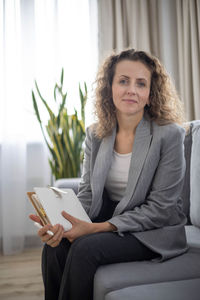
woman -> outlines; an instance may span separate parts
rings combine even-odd
[[[94,274],[100,265],[119,262],[154,259],[163,260],[182,254],[187,250],[184,227],[186,219],[182,212],[180,195],[182,188],[185,169],[183,143],[185,132],[181,125],[183,119],[181,103],[169,78],[160,62],[154,57],[144,52],[131,49],[122,52],[118,55],[112,55],[107,59],[97,77],[96,102],[96,112],[99,122],[87,129],[85,145],[85,154],[82,178],[80,183],[78,197],[93,222],[89,223],[76,219],[63,211],[63,216],[72,223],[72,229],[65,233],[60,225],[53,226],[47,225],[38,231],[38,235],[45,244],[43,252],[43,275],[46,299],[54,299],[87,300],[92,299]],[[50,228],[54,233],[53,237],[46,233]],[[38,217],[31,215],[31,219],[39,222]]]

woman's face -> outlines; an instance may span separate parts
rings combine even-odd
[[[112,93],[113,101],[117,111],[117,115],[121,114],[126,115],[143,115],[145,105],[149,103],[149,98],[151,82],[151,73],[147,67],[139,61],[123,60],[117,64],[112,84]]]

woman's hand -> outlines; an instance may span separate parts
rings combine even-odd
[[[64,211],[62,213],[63,217],[69,221],[72,225],[72,228],[68,231],[64,232],[63,237],[67,238],[70,242],[72,242],[77,238],[84,235],[93,233],[102,232],[114,231],[118,229],[115,226],[108,222],[96,223],[91,223],[84,221],[83,221],[72,216]]]
[[[63,237],[67,238],[70,242],[72,242],[77,238],[84,235],[89,234],[94,232],[93,224],[85,221],[83,221],[72,216],[64,211],[62,212],[62,216],[66,219],[72,224],[72,228],[68,231],[64,232]]]
[[[39,229],[38,232],[38,236],[40,237],[41,241],[47,244],[52,247],[54,247],[58,246],[63,236],[64,230],[62,226],[58,224],[53,226],[49,224],[48,224]],[[41,226],[42,224],[39,217],[35,215],[29,215],[29,218],[35,222],[39,223]],[[52,236],[47,233],[48,230],[52,231],[55,234]]]

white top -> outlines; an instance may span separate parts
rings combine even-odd
[[[111,199],[111,200],[116,201],[120,201],[123,197],[125,193],[126,188],[128,179],[128,176],[131,158],[132,153],[124,154],[120,154],[115,151],[113,151],[111,168],[110,168],[106,181],[105,188],[106,188]]]

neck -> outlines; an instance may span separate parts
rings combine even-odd
[[[128,115],[118,114],[117,113],[118,130],[118,132],[129,134],[135,134],[136,129],[143,116],[143,111],[141,114],[126,116]]]

